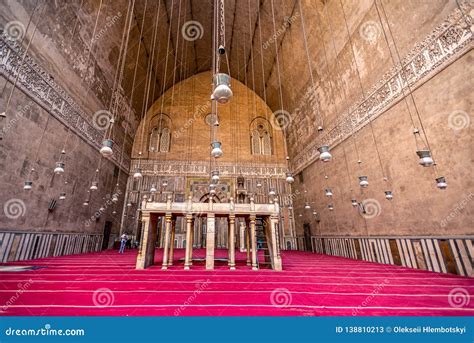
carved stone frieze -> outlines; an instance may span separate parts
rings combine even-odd
[[[139,164],[143,175],[166,175],[199,176],[208,177],[210,174],[210,166],[208,162],[204,161],[176,161],[168,160],[164,161],[158,160],[141,160],[133,159],[131,165],[132,172]],[[287,169],[284,164],[274,165],[260,165],[242,164],[236,165],[233,163],[219,163],[218,168],[222,177],[236,177],[240,175],[245,177],[284,178]]]
[[[92,124],[93,116],[87,114],[81,109],[79,105],[61,86],[56,83],[46,71],[27,54],[22,64],[22,58],[25,52],[24,48],[19,45],[17,41],[10,39],[3,31],[0,35],[0,75],[14,83],[18,76],[16,87],[25,93],[37,103],[72,131],[96,149],[100,149],[101,143],[104,136],[104,131]],[[121,160],[120,147],[116,145],[114,148],[115,155],[111,158],[114,163],[121,166],[124,170],[128,170],[130,165],[130,157],[125,154]],[[123,111],[130,110],[128,105],[124,104],[123,97],[118,94],[115,94],[116,99],[118,97],[118,107]]]

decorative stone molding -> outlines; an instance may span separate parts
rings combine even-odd
[[[14,83],[18,75],[16,87],[21,90],[63,124],[80,137],[91,146],[99,150],[104,136],[104,131],[99,129],[92,124],[92,116],[87,114],[82,110],[77,102],[59,85],[50,76],[31,56],[26,55],[24,63],[21,63],[25,51],[18,41],[10,39],[3,31],[0,35],[0,75]],[[120,164],[121,157],[121,153],[116,145],[113,150],[115,152],[111,160],[125,170],[129,169],[130,161],[130,157],[125,154]],[[117,99],[117,107],[120,111],[131,110],[125,100],[124,96],[117,91],[114,95]]]
[[[349,108],[347,112],[339,114],[338,119],[327,128],[324,134],[320,136],[294,157],[293,161],[293,169],[297,174],[318,158],[319,154],[317,148],[326,143],[333,148],[369,123],[369,119],[373,120],[404,98],[404,93],[408,96],[408,85],[412,90],[418,87],[462,56],[467,51],[472,48],[472,26],[471,6],[467,1],[461,4],[462,13],[458,8],[451,14],[422,41],[415,46],[412,51],[403,58],[401,63],[403,70],[398,64],[390,69],[371,89],[366,95]],[[293,113],[293,118],[304,117],[302,109],[313,108],[315,90],[310,87]],[[289,132],[297,132],[294,128]]]
[[[182,176],[203,176],[205,177],[210,175],[210,167],[209,162],[199,161],[145,160],[132,159],[130,170],[133,171],[139,164],[143,175],[155,175],[159,176],[163,175]],[[219,163],[220,177],[236,177],[240,175],[246,177],[261,177],[270,178],[268,177],[284,178],[287,169],[285,165],[281,164],[263,165],[258,166],[249,164],[244,164],[236,165],[233,163]]]

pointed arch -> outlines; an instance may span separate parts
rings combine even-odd
[[[250,123],[250,134],[252,153],[254,155],[273,155],[273,145],[271,131],[271,127],[270,122],[265,118],[261,117],[257,117]]]
[[[163,113],[159,113],[152,117],[150,121],[149,127],[150,127],[149,133],[148,150],[150,152],[169,152],[171,147],[171,120],[169,116]]]

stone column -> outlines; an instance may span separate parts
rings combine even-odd
[[[185,260],[184,269],[189,271],[190,267],[190,263],[192,252],[192,216],[193,215],[189,214],[186,217],[186,243]]]
[[[191,233],[190,250],[190,259],[189,264],[190,266],[193,265],[193,249],[194,243],[195,227],[194,227],[196,219],[191,226]]]
[[[235,270],[235,216],[230,214],[229,219],[229,238],[228,242],[229,248],[229,262],[230,270]]]
[[[251,260],[250,256],[251,252],[250,243],[250,238],[251,234],[250,233],[250,229],[249,225],[246,225],[246,229],[247,233],[245,238],[246,240],[246,265],[249,266],[251,265]]]
[[[245,242],[245,234],[246,224],[244,220],[241,220],[240,223],[239,238],[240,236],[239,245],[240,252],[242,252],[246,251]]]
[[[136,269],[144,269],[153,264],[154,260],[156,233],[154,223],[156,227],[156,222],[151,219],[149,213],[142,213],[142,233],[141,242],[137,258],[136,265]]]
[[[272,261],[272,265],[273,269],[277,271],[281,271],[282,270],[282,266],[281,257],[279,251],[278,241],[277,234],[277,227],[279,220],[278,216],[273,214],[270,218],[270,222],[271,246],[268,248],[271,249]]]
[[[215,214],[213,213],[208,213],[207,216],[207,221],[206,244],[206,270],[210,270],[214,269],[215,237]]]
[[[257,254],[256,233],[256,217],[251,215],[250,220],[250,233],[251,249],[252,255],[251,253],[252,259],[252,269],[254,270],[258,270],[257,259]]]
[[[169,258],[168,266],[172,266],[173,265],[174,253],[175,238],[176,224],[176,219],[174,219],[173,221],[172,219],[170,243]]]
[[[165,228],[164,247],[163,258],[162,269],[165,270],[167,269],[168,258],[168,254],[170,238],[172,215],[170,214],[166,214],[165,219]]]

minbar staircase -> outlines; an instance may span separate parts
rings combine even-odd
[[[268,245],[267,239],[266,238],[264,222],[262,218],[256,217],[256,233],[257,247],[257,251],[262,249],[264,257],[261,261],[257,253],[257,260],[259,269],[263,268],[266,269],[271,269],[272,267],[270,252]]]

